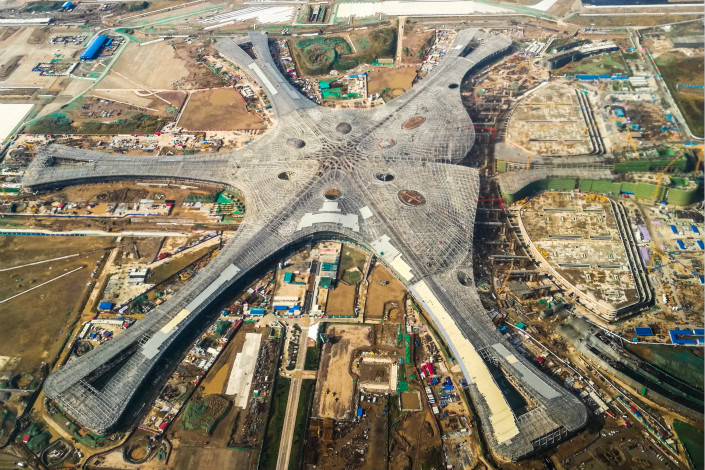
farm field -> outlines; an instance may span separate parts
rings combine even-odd
[[[237,91],[231,88],[221,88],[192,93],[179,120],[178,125],[193,130],[260,130],[266,127],[260,118],[246,109],[244,100]]]
[[[0,356],[22,357],[16,365],[18,370],[33,371],[43,362],[51,362],[59,352],[64,341],[71,333],[70,324],[80,316],[80,308],[90,288],[87,284],[91,278],[91,272],[108,248],[115,246],[116,239],[112,237],[60,237],[0,236],[0,245],[3,255],[0,265],[0,270],[44,260],[80,253],[80,256],[0,272],[0,301],[79,268],[79,270],[13,299],[0,304],[0,316],[5,321],[0,331]]]

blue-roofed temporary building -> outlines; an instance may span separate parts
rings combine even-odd
[[[705,249],[705,245],[702,240],[697,240],[698,247],[702,250],[703,249]]]
[[[87,48],[84,52],[80,57],[80,60],[92,60],[97,57],[108,40],[108,37],[103,35],[99,35],[92,40]]]
[[[100,302],[98,308],[100,310],[112,310],[112,309],[114,305],[112,302]]]
[[[677,244],[681,250],[685,250],[686,248],[684,242],[681,240],[676,240]]]
[[[645,327],[636,327],[635,330],[636,335],[641,336],[652,336],[653,332],[651,328]]]
[[[695,328],[697,329],[693,329],[693,331],[694,335],[699,336],[705,336],[705,329],[701,328]]]
[[[670,225],[670,227],[672,231],[674,234],[678,234],[678,231],[676,227],[674,226],[676,225]]]
[[[699,234],[700,233],[699,230],[696,225],[691,225],[691,227],[692,231],[696,234]]]
[[[672,330],[669,330],[669,335],[670,339],[673,344],[690,345],[694,345],[702,341],[702,338],[697,341],[691,336],[695,336],[693,330],[681,330],[676,329]],[[688,336],[688,338],[683,338],[683,336]]]
[[[248,313],[250,314],[248,315],[259,316],[263,316],[265,313],[265,309],[263,308],[251,308]]]

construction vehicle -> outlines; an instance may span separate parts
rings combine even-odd
[[[656,187],[653,194],[652,199],[653,201],[658,202],[657,199],[659,190],[661,186],[661,182],[663,175],[673,164],[674,163],[681,158],[681,155],[678,155],[664,168],[657,174],[657,178]]]
[[[634,152],[635,157],[638,159],[639,159],[639,154],[637,149],[633,141],[633,139],[628,127],[627,128],[627,133],[628,141],[630,144]]]
[[[667,256],[665,256],[658,252],[652,249],[651,248],[652,254],[651,260],[649,266],[650,270],[654,259],[653,255],[657,255],[662,261],[664,261],[673,267],[677,271],[684,276],[691,277],[692,275],[691,273],[687,272],[676,264],[670,261]]]
[[[497,294],[501,294],[503,291],[510,276],[512,272],[514,267],[514,263],[512,263],[508,272],[500,288],[497,293]]]

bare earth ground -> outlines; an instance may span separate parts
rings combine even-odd
[[[351,417],[354,392],[354,379],[350,372],[351,361],[357,349],[372,347],[371,327],[362,325],[349,325],[339,324],[328,328],[327,333],[331,340],[325,344],[323,348],[320,369],[316,389],[313,408],[313,415],[319,417],[327,417],[335,419],[347,419]]]
[[[387,302],[395,302],[401,311],[404,307],[404,302],[405,290],[401,283],[386,269],[382,266],[378,264],[372,270],[368,279],[369,285],[365,309],[366,316],[371,319],[381,319],[384,312],[384,307]],[[379,281],[388,282],[388,285],[381,285]]]
[[[185,77],[187,73],[187,65],[186,61],[176,56],[174,49],[166,40],[144,46],[140,46],[133,42],[129,44],[114,67],[115,71],[130,78],[144,87],[160,89],[171,89],[176,81]],[[134,84],[128,88],[135,88]]]
[[[342,282],[338,282],[337,286],[332,290],[329,291],[328,300],[326,306],[326,314],[333,316],[349,316],[354,314],[353,305],[356,288],[356,285],[348,285]]]
[[[100,251],[81,256],[8,271],[0,272],[0,301],[79,267],[84,268],[71,274],[0,305],[0,317],[3,321],[3,326],[0,330],[0,355],[22,357],[18,367],[26,372],[32,370],[42,363],[51,361],[58,352],[68,333],[68,325],[78,316],[81,303],[89,288],[87,284],[93,269],[105,251]],[[0,251],[3,255],[0,261],[0,268],[17,266],[37,261],[114,246],[115,238],[85,237],[62,237],[0,236]]]
[[[404,35],[402,44],[403,50],[402,56],[403,62],[417,64],[423,61],[426,50],[426,45],[435,37],[435,31],[432,29],[427,29],[422,25],[409,22],[404,25]]]
[[[237,91],[231,88],[221,88],[192,93],[188,101],[184,112],[179,120],[178,125],[193,130],[242,130],[265,129],[263,121],[257,116],[246,109],[244,100]]]
[[[376,93],[380,93],[384,89],[390,89],[393,96],[399,96],[404,92],[409,90],[416,75],[416,66],[408,66],[399,68],[376,67],[371,70],[368,76],[368,93],[371,95]]]

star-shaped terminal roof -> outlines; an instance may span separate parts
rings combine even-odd
[[[428,312],[449,345],[469,384],[469,389],[491,448],[500,458],[517,459],[554,444],[584,426],[588,415],[579,401],[537,370],[499,335],[480,302],[472,280],[471,254],[474,217],[479,185],[477,171],[461,164],[474,142],[473,125],[461,102],[459,84],[468,71],[508,50],[512,42],[500,35],[461,30],[444,58],[418,86],[390,103],[369,110],[321,108],[301,95],[282,76],[272,60],[267,35],[252,32],[247,39],[257,59],[252,58],[232,39],[218,41],[219,53],[239,66],[261,84],[276,112],[276,126],[257,141],[238,150],[205,155],[157,157],[113,155],[52,145],[41,150],[22,181],[27,188],[39,189],[85,182],[130,179],[158,179],[218,182],[236,187],[244,196],[248,207],[242,225],[216,258],[173,297],[111,341],[56,370],[46,381],[45,393],[67,410],[79,423],[100,434],[118,428],[131,420],[131,403],[141,399],[163,365],[181,353],[202,320],[202,313],[228,290],[246,287],[260,272],[287,251],[315,240],[336,239],[348,241],[371,250],[390,268]],[[532,399],[521,413],[512,410],[497,384],[497,374],[507,374]]]

